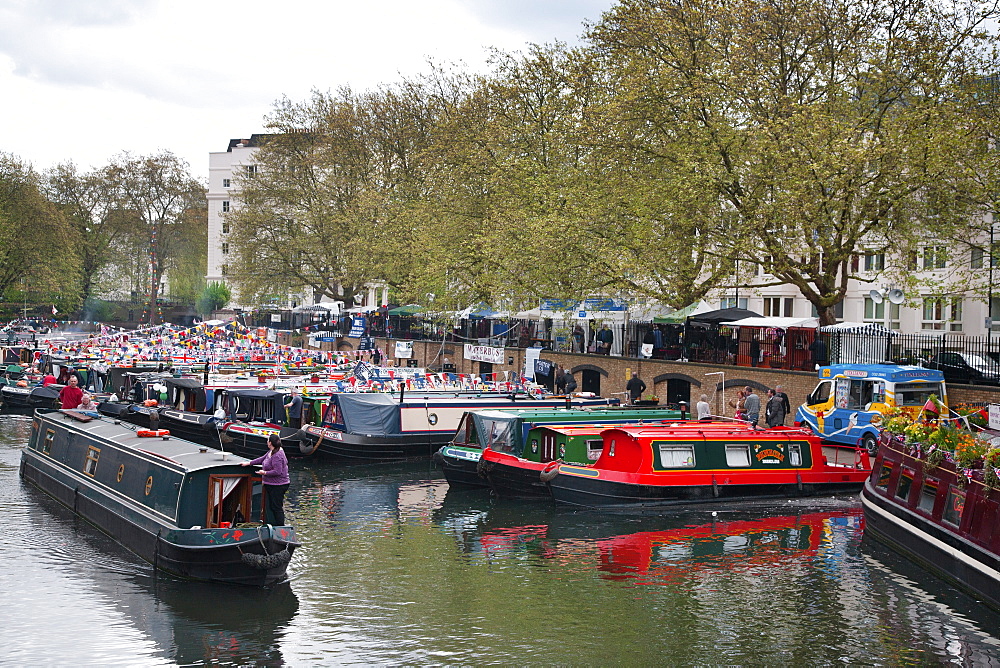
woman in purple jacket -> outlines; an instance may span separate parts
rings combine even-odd
[[[287,458],[282,448],[279,436],[272,433],[268,438],[268,453],[256,459],[240,464],[246,466],[261,464],[262,468],[261,473],[267,507],[265,516],[273,526],[280,526],[285,524],[283,508],[283,500],[290,483],[288,472]]]

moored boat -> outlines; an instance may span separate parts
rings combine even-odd
[[[4,410],[8,412],[30,414],[37,408],[53,408],[59,405],[58,396],[63,386],[54,384],[46,386],[40,385],[29,386],[13,384],[0,387],[0,398],[2,398]]]
[[[885,430],[880,439],[872,473],[861,492],[866,524],[866,534],[888,545],[934,573],[979,597],[994,608],[1000,609],[1000,482],[996,468],[1000,461],[1000,449],[986,450],[986,456],[972,450],[977,444],[968,442],[969,454],[954,455],[924,443],[906,442]]]
[[[871,471],[867,452],[857,447],[823,445],[817,437],[801,430],[781,427],[759,430],[734,422],[687,422],[658,426],[621,426],[603,430],[601,453],[592,465],[584,466],[554,461],[542,464],[491,450],[483,451],[483,461],[493,465],[521,466],[536,471],[557,502],[587,507],[651,507],[721,500],[760,498],[782,498],[857,491]]]
[[[55,498],[157,568],[182,578],[267,586],[284,580],[291,554],[298,545],[293,528],[246,521],[262,513],[260,477],[241,465],[244,459],[167,436],[142,437],[142,431],[118,421],[73,411],[36,410],[30,440],[22,454],[20,476]]]
[[[319,453],[339,459],[368,462],[428,458],[443,445],[450,442],[465,412],[475,410],[528,407],[546,409],[562,407],[578,408],[616,405],[618,400],[595,397],[568,397],[537,398],[533,395],[487,393],[480,396],[435,394],[414,394],[403,397],[378,393],[344,393],[331,395],[322,425],[306,427],[303,431],[315,438]]]
[[[539,448],[541,441],[536,437],[533,442],[528,433],[547,425],[572,425],[653,424],[672,419],[681,419],[684,414],[680,411],[666,408],[652,409],[636,409],[628,407],[600,406],[584,408],[526,408],[470,411],[464,415],[452,440],[438,450],[434,457],[450,484],[487,488],[489,484],[479,464],[482,450],[487,447],[528,459],[546,462],[559,457],[555,450]],[[588,459],[588,454],[571,447],[565,461],[584,464],[596,459],[596,455]]]

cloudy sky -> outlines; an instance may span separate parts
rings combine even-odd
[[[462,61],[471,69],[482,70],[489,46],[515,52],[531,42],[577,41],[585,21],[597,21],[614,0],[289,0],[266,2],[259,0],[0,0],[0,152],[15,154],[41,170],[71,159],[83,169],[100,166],[117,153],[151,154],[166,148],[189,162],[194,176],[207,178],[208,152],[225,150],[228,140],[264,130],[263,119],[278,98],[306,99],[311,89],[330,90],[347,84],[358,91],[426,70],[427,58],[442,62]]]

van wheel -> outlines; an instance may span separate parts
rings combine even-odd
[[[867,451],[870,456],[874,457],[877,451],[878,447],[878,441],[874,436],[870,434],[866,434],[862,439],[862,445]]]

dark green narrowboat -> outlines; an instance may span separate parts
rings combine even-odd
[[[286,567],[298,543],[292,526],[275,526],[250,520],[261,516],[263,486],[258,474],[240,464],[246,459],[179,439],[161,435],[110,418],[73,411],[41,409],[35,412],[29,444],[22,452],[20,475],[65,505],[159,569],[182,578],[266,586],[286,580]]]

